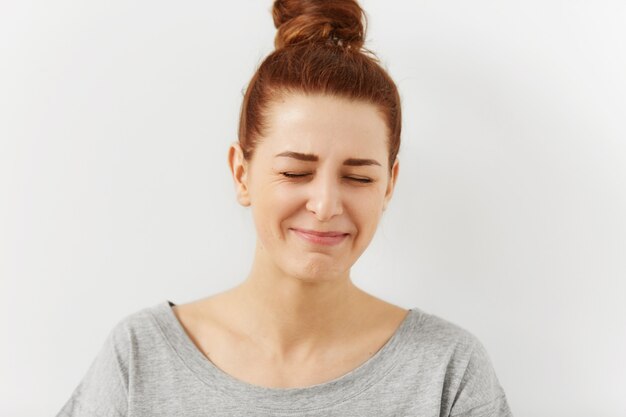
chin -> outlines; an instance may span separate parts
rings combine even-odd
[[[300,280],[313,282],[341,280],[343,276],[349,276],[349,271],[335,266],[331,266],[328,262],[317,262],[311,261],[307,263],[303,262],[289,270],[289,274]]]

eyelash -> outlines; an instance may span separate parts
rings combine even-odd
[[[294,174],[286,172],[281,172],[282,175],[288,178],[299,178],[304,177],[311,174]],[[346,177],[346,178],[362,183],[369,183],[373,182],[373,180],[365,178]]]

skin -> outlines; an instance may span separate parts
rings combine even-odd
[[[229,148],[228,159],[239,203],[251,209],[257,233],[255,256],[248,278],[237,287],[192,303],[175,307],[175,312],[198,347],[221,369],[239,379],[258,385],[277,387],[304,386],[323,382],[341,375],[363,363],[385,344],[406,316],[406,310],[374,297],[355,286],[350,277],[350,269],[371,242],[383,212],[392,197],[399,169],[398,159],[389,170],[385,122],[373,104],[331,96],[290,94],[271,104],[267,117],[267,127],[250,161],[245,160],[238,142]],[[327,246],[310,243],[292,229],[310,229],[318,231],[339,231],[349,234],[339,245]],[[286,152],[315,155],[317,161],[306,161],[292,156],[276,156]],[[377,162],[359,166],[344,165],[347,159],[371,160]],[[291,179],[284,173],[302,176]]]

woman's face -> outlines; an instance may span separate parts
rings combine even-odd
[[[325,95],[309,95],[291,94],[270,105],[266,120],[266,129],[255,150],[251,161],[244,161],[238,143],[231,146],[229,160],[240,204],[251,207],[257,232],[257,257],[264,257],[260,261],[271,268],[277,268],[288,275],[307,280],[334,279],[349,276],[349,270],[366,248],[373,237],[383,211],[392,195],[398,171],[398,160],[389,174],[386,124],[373,104]]]

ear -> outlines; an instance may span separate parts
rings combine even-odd
[[[238,202],[243,206],[250,206],[250,199],[248,185],[248,163],[243,156],[243,152],[241,147],[238,142],[234,142],[229,148],[228,159],[229,166],[232,174],[237,195]]]
[[[397,180],[399,172],[399,160],[397,156],[394,163],[394,164],[391,170],[391,175],[388,181],[383,204],[383,211],[386,209],[393,194]]]

